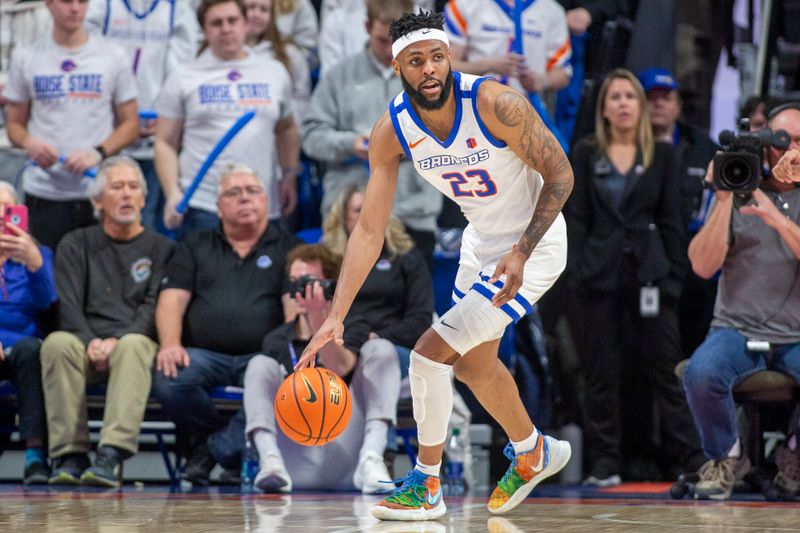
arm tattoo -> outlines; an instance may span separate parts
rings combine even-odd
[[[572,189],[573,176],[569,161],[557,141],[525,99],[515,92],[507,91],[499,95],[495,101],[494,110],[498,119],[503,125],[516,130],[517,154],[521,152],[526,163],[543,174],[544,181],[532,218],[518,244],[518,250],[529,256],[561,210]]]

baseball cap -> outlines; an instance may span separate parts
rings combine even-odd
[[[678,89],[678,86],[672,73],[667,69],[656,67],[652,67],[639,71],[638,78],[646,93],[654,89],[665,89],[670,91]]]

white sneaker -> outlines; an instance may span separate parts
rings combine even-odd
[[[353,482],[356,488],[360,489],[363,494],[372,494],[392,487],[391,483],[380,483],[383,482],[391,482],[391,478],[382,457],[375,454],[367,454],[359,463],[353,476]]]
[[[271,493],[280,492],[287,493],[292,491],[292,482],[287,470],[281,457],[277,455],[269,455],[262,459],[259,471],[254,480],[254,485],[257,489]]]

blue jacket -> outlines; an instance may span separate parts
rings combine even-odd
[[[31,336],[38,336],[39,332],[36,320],[39,312],[50,306],[57,299],[53,273],[53,253],[48,247],[39,246],[43,261],[42,267],[35,273],[29,272],[25,266],[10,259],[5,263],[0,271],[0,340],[5,348],[12,346],[21,338]]]

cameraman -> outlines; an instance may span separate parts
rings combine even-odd
[[[699,470],[700,479],[695,488],[696,498],[721,500],[730,498],[735,481],[741,479],[751,467],[737,437],[732,392],[734,386],[754,373],[768,368],[785,373],[800,381],[800,270],[797,265],[800,254],[800,191],[793,184],[777,180],[771,170],[752,195],[752,200],[737,209],[733,192],[718,189],[705,225],[690,243],[689,256],[694,272],[707,279],[721,269],[714,316],[708,336],[694,353],[688,364],[683,378],[685,393],[702,441],[703,451],[710,460]],[[773,130],[786,129],[793,141],[788,151],[765,148],[765,157],[770,169],[786,166],[782,161],[800,148],[800,103],[781,105],[769,114],[769,127]],[[795,494],[800,486],[800,460],[796,451],[796,440],[792,434],[786,446],[775,452],[779,470],[774,483],[780,488]],[[705,179],[711,178],[712,164]]]
[[[323,245],[301,245],[289,252],[286,261],[288,273],[293,282],[292,287],[296,319],[266,334],[263,344],[263,355],[257,355],[250,361],[245,374],[244,406],[247,417],[246,433],[256,446],[260,459],[260,470],[255,479],[255,487],[266,492],[290,492],[293,487],[305,490],[351,490],[355,488],[365,493],[372,493],[383,488],[378,482],[391,479],[383,461],[389,425],[395,421],[400,385],[400,367],[393,344],[385,339],[368,340],[369,324],[357,315],[346,320],[343,344],[329,343],[318,352],[318,363],[341,376],[349,383],[353,402],[352,416],[345,430],[336,440],[322,447],[307,447],[291,441],[276,430],[274,400],[280,384],[291,370],[310,339],[329,316],[332,293],[324,291],[320,280],[337,278],[340,265],[337,257]]]

